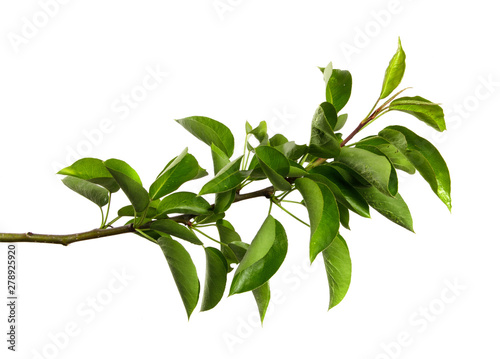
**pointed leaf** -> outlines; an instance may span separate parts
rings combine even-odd
[[[371,136],[361,140],[356,143],[356,147],[365,149],[377,154],[385,155],[388,158],[395,168],[399,169],[411,174],[415,174],[415,168],[413,165],[399,149],[387,140],[379,136]]]
[[[289,159],[293,161],[297,160],[305,154],[308,150],[308,146],[306,145],[297,145],[294,141],[290,141],[275,146],[273,147],[282,153]]]
[[[213,209],[214,213],[222,213],[228,210],[234,201],[236,193],[236,189],[234,189],[229,191],[220,193],[216,193],[215,196],[214,208]]]
[[[202,188],[199,194],[200,195],[211,193],[216,193],[225,192],[234,188],[238,186],[246,177],[247,173],[239,170],[243,156],[240,156],[235,160],[229,163],[220,170],[213,179],[206,183]]]
[[[150,187],[149,192],[150,195],[153,200],[158,199],[178,189],[183,183],[196,178],[200,175],[200,169],[198,162],[191,154],[187,153],[188,148],[185,148],[179,156],[170,161]]]
[[[206,261],[206,274],[203,298],[202,297],[201,311],[206,311],[211,309],[216,306],[223,296],[227,279],[227,271],[228,265],[222,253],[218,249],[211,247],[205,247]]]
[[[270,138],[269,141],[270,145],[273,147],[281,146],[282,145],[290,141],[283,135],[281,134],[276,134]]]
[[[143,188],[142,183],[136,171],[126,163],[123,161],[115,159],[109,159],[103,163],[119,185],[130,201],[136,212],[141,212],[145,210],[149,203],[150,199],[147,191]]]
[[[337,205],[339,210],[339,216],[341,225],[345,228],[350,230],[349,223],[349,219],[350,215],[349,214],[349,210],[345,206],[338,202],[337,201]]]
[[[281,265],[286,255],[287,249],[287,239],[285,231],[282,224],[269,215],[256,235],[249,247],[235,272],[230,291],[230,295],[253,290],[261,286],[269,280],[276,272]]]
[[[109,172],[104,165],[103,161],[95,158],[83,158],[73,163],[72,165],[59,171],[58,174],[76,177],[102,186],[106,188],[112,193],[118,191],[120,187]]]
[[[337,119],[337,113],[333,105],[327,102],[323,102],[317,109],[313,117],[312,123],[309,153],[312,155],[323,158],[332,158],[338,156],[340,149],[340,142],[332,129],[336,127]]]
[[[203,242],[200,241],[194,233],[184,226],[170,219],[162,219],[153,222],[150,228],[162,234],[166,234],[174,236],[180,238],[197,245],[203,245]]]
[[[181,244],[169,237],[159,237],[158,243],[166,258],[186,311],[188,319],[197,305],[199,299],[200,285],[197,273],[196,268],[189,254]]]
[[[318,254],[320,253],[330,245],[338,233],[340,225],[340,219],[336,200],[330,189],[325,185],[321,183],[317,183],[308,178],[300,178],[295,181],[296,187],[299,191],[304,199],[305,204],[309,214],[311,234],[310,243],[310,262],[312,263]]]
[[[140,217],[142,213],[140,212],[135,212],[133,206],[131,205],[127,205],[118,210],[118,216],[125,217],[136,217],[134,216]],[[147,211],[146,218],[153,218],[155,217],[157,213],[155,208],[153,208],[149,207]]]
[[[66,176],[62,181],[67,187],[91,201],[100,207],[102,207],[109,203],[109,199],[108,190],[98,185],[76,177]]]
[[[351,210],[364,217],[368,218],[370,217],[368,204],[366,201],[352,185],[344,179],[340,173],[334,167],[327,165],[323,165],[311,169],[310,173],[307,177],[311,178],[316,182],[320,182],[327,185],[333,193],[337,200]]]
[[[410,130],[402,126],[389,126],[380,132],[379,135],[385,138],[390,142],[399,148],[429,184],[434,193],[438,196],[447,207],[451,211],[451,183],[449,171],[446,163],[439,152],[430,142],[414,133]]]
[[[284,177],[288,175],[290,168],[289,160],[280,152],[275,148],[268,146],[261,146],[254,149],[260,165],[266,176],[269,179],[276,189],[284,191],[291,189],[291,185]]]
[[[225,153],[228,157],[232,156],[234,149],[234,138],[228,127],[217,121],[207,117],[196,116],[175,120],[196,137],[210,146],[214,144]]]
[[[227,245],[221,245],[221,251],[225,258],[228,264],[228,273],[233,269],[229,266],[234,263],[239,263],[243,255],[239,258],[229,245],[229,244],[235,242],[241,242],[241,239],[237,232],[235,231],[233,226],[226,220],[219,220],[216,225],[219,233],[220,241]],[[237,250],[238,254],[242,251]]]
[[[329,308],[330,309],[340,303],[345,296],[350,286],[352,266],[349,251],[346,243],[340,234],[338,234],[332,244],[322,252],[324,260],[329,286],[330,295]]]
[[[357,173],[381,192],[389,196],[395,197],[398,191],[398,185],[397,176],[393,166],[385,156],[378,155],[366,150],[359,148],[355,148],[343,147],[340,152],[339,156],[335,160],[346,165]]]
[[[257,139],[260,142],[264,141],[267,135],[267,125],[265,121],[261,121],[258,126],[251,130],[249,133],[250,134],[254,135]]]
[[[391,60],[386,70],[382,88],[381,92],[380,99],[383,99],[390,95],[397,87],[400,83],[403,77],[405,70],[405,60],[406,56],[401,45],[401,42],[399,38],[398,43],[398,47],[397,51]]]
[[[349,71],[336,69],[333,69],[327,83],[326,90],[326,100],[334,106],[337,112],[338,112],[345,106],[349,99],[351,94],[352,81],[352,77]]]
[[[211,151],[213,162],[214,170],[214,174],[217,175],[220,170],[224,167],[231,162],[228,156],[220,149],[214,144],[212,144],[211,147]]]
[[[343,115],[338,115],[337,120],[337,122],[334,128],[333,129],[334,131],[338,131],[343,128],[348,118],[348,115],[346,114],[341,114]]]
[[[413,232],[413,221],[408,207],[399,193],[394,197],[390,197],[383,194],[372,186],[367,188],[358,188],[358,190],[372,207],[384,216],[395,223]]]
[[[270,302],[271,295],[269,282],[266,282],[261,286],[253,290],[252,292],[256,301],[258,308],[260,316],[261,321],[261,325],[263,323],[268,306]]]
[[[431,102],[419,96],[413,97],[403,97],[392,101],[389,107],[389,110],[395,110],[404,112],[412,115],[422,121],[436,130],[441,132],[447,129],[446,128],[443,109],[437,104]]]
[[[211,205],[203,198],[198,196],[194,193],[188,192],[176,192],[162,199],[157,209],[157,214],[160,215],[162,214],[179,213],[201,215],[206,215],[211,213]]]

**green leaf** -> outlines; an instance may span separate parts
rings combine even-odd
[[[322,252],[329,285],[330,296],[329,305],[329,310],[340,303],[345,296],[350,286],[352,266],[349,251],[346,243],[340,234],[338,234],[332,244]]]
[[[388,158],[395,168],[399,169],[411,174],[415,174],[415,168],[413,165],[399,149],[387,140],[379,136],[371,136],[356,143],[356,147],[365,149],[377,154],[385,155]]]
[[[413,232],[413,221],[408,207],[399,193],[394,197],[390,197],[383,194],[372,186],[367,188],[358,188],[358,190],[361,194],[374,209],[393,222]]]
[[[184,305],[189,320],[189,318],[198,303],[200,290],[200,284],[195,266],[189,254],[181,244],[169,237],[159,237],[158,243],[165,256]]]
[[[271,295],[269,282],[267,282],[252,291],[258,307],[261,321],[261,325],[263,323],[268,306],[270,302]]]
[[[143,188],[142,183],[136,171],[125,162],[117,159],[108,159],[104,164],[113,177],[130,201],[136,212],[141,212],[145,210],[150,201],[148,192]]]
[[[211,147],[211,152],[213,161],[214,171],[214,175],[217,175],[220,170],[228,164],[230,163],[230,160],[228,156],[220,149],[214,144],[212,144]]]
[[[399,38],[398,43],[398,47],[397,51],[391,60],[386,70],[382,88],[381,92],[380,99],[383,99],[390,95],[399,85],[403,77],[405,70],[405,60],[406,56],[401,45],[401,42]]]
[[[202,188],[199,194],[200,195],[211,193],[216,193],[225,192],[230,190],[236,187],[245,179],[248,174],[245,172],[239,170],[240,166],[243,156],[240,156],[235,160],[229,163],[220,170],[213,179],[206,183]]]
[[[150,195],[153,200],[158,199],[178,189],[182,184],[199,176],[200,172],[200,168],[198,162],[191,154],[187,153],[188,148],[185,148],[179,156],[170,161],[150,187],[149,192]]]
[[[336,127],[337,119],[337,113],[333,105],[327,102],[323,102],[318,108],[313,116],[309,152],[310,154],[321,158],[332,158],[337,156],[340,151],[340,142],[334,133],[333,129]]]
[[[336,200],[330,189],[325,185],[321,183],[317,183],[308,178],[300,178],[295,181],[296,187],[303,197],[309,215],[311,232],[310,245],[310,262],[312,263],[318,254],[320,253],[330,245],[338,233],[340,225],[339,213]]]
[[[244,292],[256,289],[265,283],[274,275],[281,265],[286,255],[287,249],[287,239],[285,231],[282,224],[269,215],[264,222],[249,247],[235,272],[230,291],[230,295]]]
[[[236,193],[236,189],[234,189],[229,191],[220,193],[216,193],[215,196],[214,208],[213,209],[214,213],[222,213],[228,210],[234,201]]]
[[[308,150],[308,146],[306,145],[297,145],[294,141],[290,141],[274,146],[273,147],[282,153],[289,159],[293,161],[297,160],[305,154]]]
[[[334,128],[333,129],[334,131],[338,131],[343,128],[348,118],[348,115],[346,114],[341,114],[343,115],[338,115],[337,120],[337,122]]]
[[[59,171],[58,174],[76,177],[102,186],[106,188],[112,193],[118,191],[120,187],[106,168],[102,160],[94,158],[83,158],[73,163],[72,165]]]
[[[289,159],[290,169],[287,176],[288,177],[301,177],[307,175],[307,171],[304,168],[304,167],[297,163]]]
[[[386,195],[394,197],[398,191],[398,185],[397,176],[394,168],[388,159],[384,156],[378,155],[364,149],[344,147],[341,150],[339,155],[335,160],[344,164],[353,170],[380,191]]]
[[[140,217],[142,213],[140,211],[139,213],[135,212],[133,206],[131,205],[127,205],[118,210],[118,216],[125,217],[136,217],[134,216]],[[157,213],[155,208],[153,208],[149,207],[147,211],[146,218],[153,218],[155,217]]]
[[[207,117],[196,116],[175,120],[196,137],[210,146],[214,144],[225,153],[228,157],[232,156],[234,149],[234,138],[228,127],[217,121]]]
[[[228,272],[233,269],[229,266],[234,263],[239,263],[244,254],[244,252],[240,257],[234,252],[232,247],[229,246],[230,243],[237,242],[241,242],[241,238],[235,230],[233,226],[228,221],[224,220],[219,220],[216,224],[219,234],[220,241],[227,245],[221,245],[221,251],[225,258],[228,263]],[[236,253],[240,254],[242,251],[238,248]]]
[[[257,139],[260,142],[264,141],[266,139],[267,135],[267,125],[265,121],[261,121],[258,126],[253,129],[249,132],[249,134],[253,134]]]
[[[62,181],[67,187],[91,201],[100,207],[102,207],[108,204],[109,200],[108,190],[107,190],[100,186],[79,178],[70,176],[66,176]]]
[[[323,165],[311,169],[310,173],[308,176],[316,182],[320,182],[327,185],[333,193],[337,200],[351,210],[363,217],[368,218],[370,217],[368,204],[366,201],[352,185],[344,179],[340,173],[334,167],[327,165]]]
[[[350,230],[349,223],[349,219],[350,215],[349,214],[349,210],[345,206],[338,202],[337,201],[337,205],[339,210],[339,216],[341,225],[345,228]]]
[[[227,279],[227,273],[228,265],[222,253],[218,249],[211,247],[205,247],[206,261],[206,273],[203,298],[202,297],[201,311],[206,311],[211,309],[217,305],[223,296]]]
[[[162,219],[153,222],[150,228],[162,234],[166,234],[174,236],[180,238],[197,245],[203,245],[203,242],[200,241],[194,233],[184,226],[170,219]]]
[[[267,146],[260,146],[255,149],[255,153],[258,159],[259,163],[267,178],[269,179],[276,189],[284,191],[291,189],[291,185],[284,177],[288,175],[290,168],[289,161],[283,154],[273,147]]]
[[[198,196],[194,193],[188,192],[178,192],[171,194],[163,199],[158,206],[157,211],[158,215],[174,213],[179,213],[201,215],[206,215],[211,213],[211,205],[203,198]]]
[[[270,145],[273,147],[277,147],[289,142],[287,138],[284,135],[280,134],[276,134],[270,138],[269,141]]]
[[[351,94],[352,81],[352,77],[349,71],[336,69],[333,68],[326,87],[326,100],[333,105],[337,112],[338,112],[345,106],[349,99]]]
[[[395,110],[404,112],[412,115],[438,131],[443,132],[446,128],[443,109],[439,105],[434,103],[419,96],[413,97],[402,97],[391,102],[388,110]]]
[[[446,163],[439,152],[430,142],[414,133],[410,130],[402,126],[390,126],[379,132],[379,135],[398,147],[419,172],[422,176],[429,184],[434,193],[438,196],[447,207],[451,211],[451,183],[449,171]]]

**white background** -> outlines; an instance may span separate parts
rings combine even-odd
[[[85,156],[123,159],[134,167],[148,186],[165,164],[187,146],[205,168],[212,169],[208,149],[172,120],[193,115],[205,115],[226,123],[234,132],[241,151],[245,120],[255,125],[265,119],[272,130],[304,144],[308,141],[311,118],[317,105],[324,100],[324,85],[318,67],[333,61],[334,67],[352,71],[353,87],[345,132],[351,131],[364,116],[378,96],[386,66],[396,49],[399,35],[407,55],[407,70],[401,86],[413,86],[407,95],[420,95],[442,104],[446,110],[449,130],[442,136],[405,114],[389,114],[364,131],[367,136],[390,124],[403,124],[433,141],[449,164],[452,180],[453,212],[449,212],[419,176],[400,178],[400,192],[412,210],[416,234],[401,229],[373,211],[371,220],[352,216],[351,231],[342,230],[351,251],[353,270],[351,287],[344,301],[329,312],[326,277],[320,257],[311,269],[307,263],[308,229],[276,208],[272,213],[287,227],[290,254],[272,281],[273,301],[263,328],[256,323],[256,306],[250,294],[225,297],[216,309],[202,314],[196,309],[189,322],[161,251],[156,246],[131,234],[79,243],[67,247],[37,244],[19,244],[19,351],[13,355],[8,349],[1,333],[1,358],[57,358],[147,358],[215,356],[220,358],[281,357],[392,358],[441,358],[499,357],[499,311],[497,187],[497,147],[500,64],[498,13],[490,1],[478,0],[465,6],[453,1],[216,1],[71,1],[44,9],[43,2],[25,0],[0,4],[0,115],[1,121],[0,144],[0,232],[70,233],[92,229],[100,223],[98,208],[67,189],[55,174],[56,168],[74,160],[74,150]],[[236,204],[226,216],[249,243],[267,213],[267,201],[262,199]],[[165,73],[151,90],[142,92],[139,87],[153,68]],[[115,273],[125,271],[129,278],[111,298],[107,295]],[[203,285],[204,253],[190,246]],[[86,301],[93,296],[105,301],[98,312],[90,311]],[[124,109],[120,99],[131,94],[145,97]],[[0,277],[5,278],[6,244],[0,249]],[[0,305],[0,333],[6,332],[6,306]],[[184,190],[198,191],[205,180],[185,184]],[[123,195],[113,201],[112,212],[125,203]],[[95,143],[89,146],[85,133],[92,133]],[[65,340],[68,325],[74,329],[70,338]],[[107,121],[107,133],[96,134]],[[299,208],[297,214],[306,219],[307,213]],[[446,289],[455,282],[455,292]]]

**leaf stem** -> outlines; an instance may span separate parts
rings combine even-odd
[[[274,203],[280,208],[292,217],[300,222],[305,225],[309,227],[310,227],[310,225],[299,218],[290,212],[282,206],[279,202],[279,201],[274,198],[273,199]]]
[[[228,245],[220,241],[219,241],[212,237],[201,231],[195,227],[189,227],[193,230],[201,234],[211,240],[222,245],[229,247]]]

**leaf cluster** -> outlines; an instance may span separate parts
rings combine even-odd
[[[276,206],[310,227],[309,258],[311,263],[321,254],[323,258],[330,296],[328,309],[341,302],[348,290],[351,279],[351,261],[347,244],[340,232],[348,228],[351,214],[369,218],[371,208],[403,228],[413,231],[413,222],[409,209],[398,190],[398,171],[420,174],[440,200],[451,210],[450,175],[445,162],[433,144],[401,124],[388,126],[377,134],[366,137],[354,143],[347,144],[363,128],[388,112],[395,111],[413,116],[438,131],[446,130],[443,111],[439,105],[419,96],[401,97],[402,90],[394,94],[405,73],[405,54],[399,41],[397,51],[390,61],[383,80],[381,92],[373,107],[352,133],[344,139],[340,132],[347,123],[348,115],[342,112],[351,97],[352,77],[348,70],[334,69],[331,63],[321,69],[325,82],[325,101],[318,106],[312,118],[309,144],[297,144],[280,134],[269,137],[265,121],[253,127],[247,122],[245,128],[246,136],[242,155],[234,156],[234,137],[228,126],[208,117],[194,116],[176,120],[190,133],[209,146],[213,161],[211,170],[213,174],[201,187],[199,193],[177,191],[185,183],[209,175],[187,148],[165,165],[147,190],[136,171],[125,162],[117,159],[100,160],[93,158],[85,158],[60,171],[65,185],[96,204],[101,210],[101,228],[108,228],[123,217],[133,224],[136,234],[158,245],[164,253],[189,318],[200,301],[200,283],[197,268],[186,248],[190,243],[192,251],[201,248],[206,254],[206,268],[201,310],[205,311],[216,307],[229,287],[229,295],[252,292],[263,321],[271,296],[270,280],[286,259],[288,239],[284,226],[272,216],[272,209]],[[223,218],[233,203],[258,196],[268,197],[270,205],[268,215],[249,243],[244,242],[233,225]],[[131,203],[118,211],[118,217],[108,222],[111,196],[121,189]],[[240,193],[248,184],[259,181],[269,182],[265,190],[244,194]],[[309,216],[308,223],[295,215],[287,206],[305,206]],[[218,240],[204,232],[205,227],[213,227],[217,230]],[[215,194],[215,201],[212,205],[203,197],[208,194]],[[295,201],[286,200],[291,193],[300,197]],[[253,147],[248,140],[253,137],[259,145]],[[209,239],[213,246],[205,245]]]

